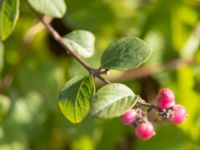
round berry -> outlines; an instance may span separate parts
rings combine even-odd
[[[154,136],[155,134],[154,128],[152,124],[152,123],[147,121],[147,122],[140,123],[139,126],[138,124],[135,130],[135,132],[136,136],[142,140],[147,140]]]
[[[174,105],[173,108],[172,116],[170,117],[170,121],[175,124],[179,124],[183,122],[184,122],[188,115],[187,116],[185,108],[181,105],[177,104],[178,105]]]
[[[137,118],[137,114],[136,110],[132,109],[129,109],[123,114],[122,119],[123,124],[128,125],[132,124]]]
[[[158,97],[158,104],[159,108],[163,109],[168,108],[169,108],[175,105],[175,99],[174,94],[170,89],[166,88],[162,88],[159,92]]]

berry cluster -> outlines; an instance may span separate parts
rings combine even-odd
[[[147,140],[151,138],[151,137],[155,135],[155,133],[153,125],[145,116],[144,112],[139,109],[135,110],[136,109],[129,109],[123,114],[122,119],[123,124],[128,125],[133,125],[135,128],[135,133],[137,137],[143,140]]]
[[[155,135],[154,127],[152,123],[157,121],[161,119],[154,119],[157,118],[166,119],[175,124],[179,124],[183,122],[187,117],[186,111],[184,107],[178,104],[175,104],[175,97],[173,93],[170,89],[166,88],[164,88],[160,90],[158,95],[157,106],[143,102],[143,104],[141,99],[140,103],[143,107],[144,106],[148,107],[147,112],[145,112],[141,109],[140,108],[136,109],[129,109],[123,114],[122,119],[123,124],[128,125],[133,125],[135,128],[135,132],[136,136],[142,140],[147,140],[151,138]],[[149,114],[154,115],[153,117],[150,117]],[[157,113],[152,113],[152,112],[156,112]]]
[[[171,122],[175,124],[179,124],[183,122],[184,122],[184,121],[188,116],[188,114],[186,114],[186,110],[185,109],[182,105],[176,104],[175,103],[175,97],[173,93],[170,89],[166,88],[164,88],[159,91],[158,100],[158,106],[161,110],[162,112],[162,110],[169,114],[166,118],[170,120]]]

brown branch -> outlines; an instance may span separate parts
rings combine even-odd
[[[57,42],[62,46],[63,46],[63,47],[67,53],[70,53],[82,66],[91,73],[92,69],[93,70],[87,63],[82,60],[81,59],[79,56],[74,53],[70,46],[69,46],[65,43],[63,39],[58,33],[49,23],[45,21],[44,17],[38,16],[39,19],[43,24],[48,31]]]
[[[111,83],[100,75],[101,74],[100,70],[96,69],[94,69],[88,64],[84,61],[77,55],[74,52],[72,48],[71,50],[71,47],[66,44],[63,39],[53,27],[48,23],[44,20],[44,17],[38,16],[39,20],[41,21],[48,31],[57,42],[65,49],[66,53],[70,53],[73,57],[76,60],[92,75],[96,77],[103,82],[107,84]]]

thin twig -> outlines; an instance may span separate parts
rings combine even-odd
[[[145,100],[144,100],[139,96],[137,96],[137,105],[146,107],[151,108],[159,109],[158,108],[157,106],[150,103],[146,103]]]
[[[53,27],[48,23],[44,20],[44,17],[38,16],[39,20],[41,21],[48,31],[57,42],[62,46],[63,46],[63,47],[67,53],[70,53],[73,57],[75,59],[92,75],[96,77],[100,80],[107,84],[111,83],[107,80],[100,75],[102,73],[97,69],[95,69],[93,68],[79,57],[79,56],[75,54],[73,50],[72,51],[71,47],[66,44],[63,39]],[[98,72],[100,73],[97,73]]]
[[[80,57],[75,54],[71,48],[72,47],[70,47],[65,43],[63,39],[53,27],[48,23],[44,20],[44,17],[38,16],[39,20],[41,21],[48,31],[57,42],[64,48],[66,52],[71,54],[83,67],[90,72],[93,70],[87,63],[82,60],[81,59]]]
[[[144,106],[150,108],[156,108],[157,110],[157,106],[153,105],[153,104],[139,101],[137,101],[137,105]]]
[[[100,75],[96,75],[96,77],[105,83],[110,84],[111,82]]]

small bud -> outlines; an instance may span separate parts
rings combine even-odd
[[[148,122],[144,122],[136,126],[138,127],[135,128],[135,132],[136,136],[142,140],[147,140],[153,137],[155,134],[154,128],[151,122],[147,121]]]
[[[158,97],[158,104],[159,108],[163,109],[168,108],[169,108],[175,105],[175,99],[174,94],[170,89],[166,88],[162,88],[159,92]]]
[[[173,108],[172,116],[170,117],[170,121],[175,124],[180,124],[185,121],[185,120],[188,116],[188,114],[186,114],[186,112],[185,108],[181,105],[177,104],[178,105],[174,105]]]
[[[128,125],[134,124],[133,123],[137,118],[138,115],[137,114],[136,110],[132,109],[129,109],[123,114],[122,119],[123,124]]]

